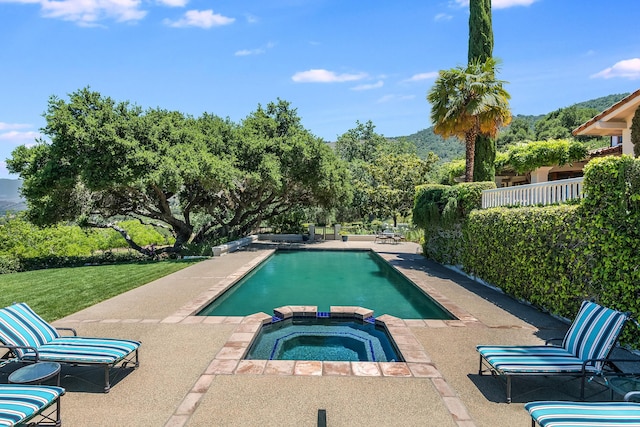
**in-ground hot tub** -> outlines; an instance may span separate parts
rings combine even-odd
[[[345,361],[399,362],[403,360],[402,355],[387,332],[385,326],[377,325],[374,319],[362,320],[345,317],[335,318],[319,312],[317,317],[294,317],[284,320],[277,319],[273,322],[262,327],[244,359],[273,360],[300,360]]]

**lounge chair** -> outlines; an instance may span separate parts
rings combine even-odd
[[[476,350],[480,353],[479,376],[488,371],[495,375],[505,376],[507,384],[507,402],[511,403],[511,376],[546,375],[578,376],[582,378],[580,399],[584,399],[585,380],[587,376],[601,375],[607,364],[612,361],[608,357],[619,335],[624,324],[629,317],[629,313],[623,313],[603,307],[593,302],[584,301],[575,319],[564,338],[561,346],[550,345],[528,346],[501,346],[479,345]]]
[[[640,392],[634,391],[625,395],[624,402],[587,402],[547,401],[529,402],[524,406],[532,418],[531,426],[535,427],[536,423],[541,427],[577,427],[584,426],[621,427],[640,426],[640,403],[630,402],[631,398],[636,397]]]
[[[8,348],[18,361],[25,363],[36,363],[40,361],[49,361],[72,365],[95,366],[103,366],[105,370],[105,380],[104,393],[110,391],[109,369],[119,364],[125,368],[128,364],[133,364],[135,369],[139,366],[138,349],[140,345],[138,341],[102,338],[78,337],[75,330],[68,328],[55,328],[46,322],[39,316],[25,303],[18,303],[0,310],[0,336],[1,348]],[[74,336],[61,336],[58,330],[66,330],[71,332]]]
[[[60,397],[66,392],[63,388],[51,386],[19,385],[8,384],[2,384],[0,387],[0,426],[23,426],[27,425],[50,426],[61,426],[60,411]]]

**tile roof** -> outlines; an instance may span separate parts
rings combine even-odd
[[[606,109],[602,112],[572,131],[573,136],[581,135],[583,131],[617,110],[639,97],[640,97],[640,89],[639,89],[629,95]]]

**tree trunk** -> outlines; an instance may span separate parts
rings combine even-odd
[[[465,168],[465,182],[473,182],[474,163],[475,155],[475,140],[477,135],[477,131],[475,129],[468,132],[465,136],[466,161]]]

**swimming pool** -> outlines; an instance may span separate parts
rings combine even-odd
[[[376,316],[387,314],[406,319],[450,319],[454,317],[372,251],[284,250],[279,250],[197,314],[207,316],[244,316],[259,312],[270,313],[277,307],[292,305],[317,306],[319,311],[328,311],[331,306],[362,306],[374,310]]]
[[[383,327],[371,323],[349,319],[326,319],[325,318],[291,318],[263,326],[255,341],[249,349],[245,359],[271,360],[304,360],[393,362],[402,361],[402,357]]]

